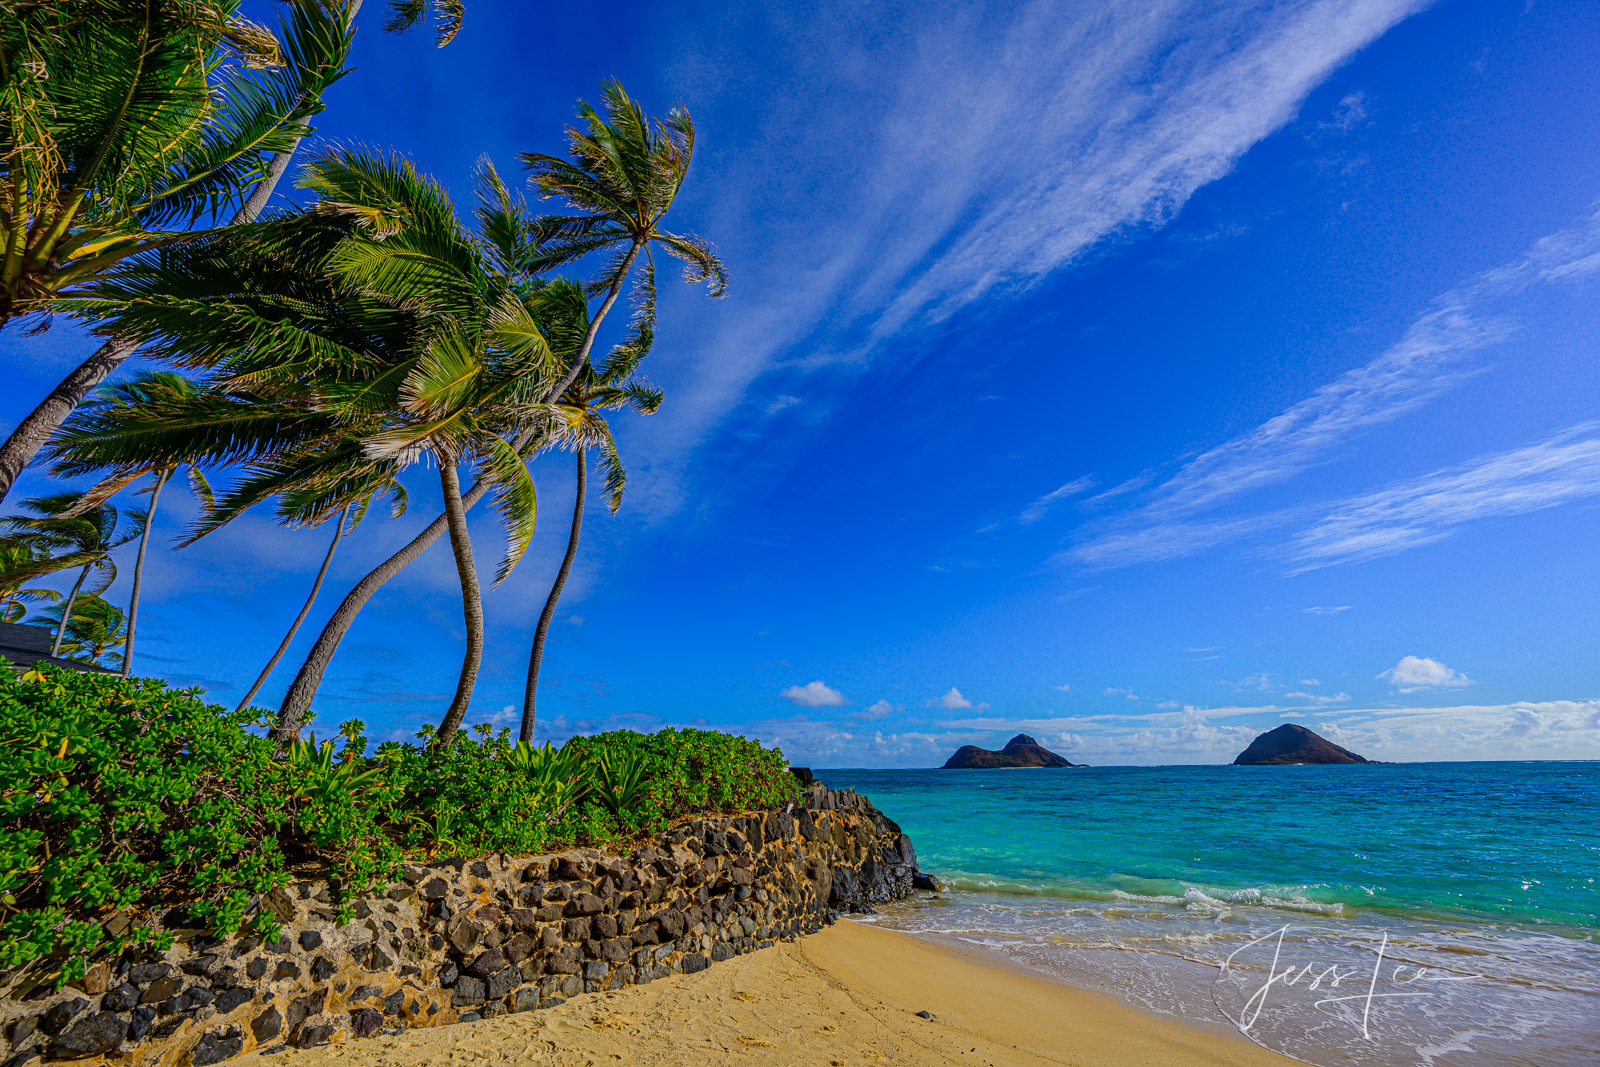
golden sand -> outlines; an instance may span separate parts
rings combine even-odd
[[[255,1052],[232,1062],[259,1067],[446,1067],[450,1065],[685,1065],[759,1064],[763,1067],[839,1067],[862,1064],[907,1067],[953,1064],[981,1067],[1070,1064],[1085,1067],[1179,1067],[1282,1065],[1296,1063],[1231,1033],[1206,1029],[1134,1010],[1106,995],[993,965],[982,956],[855,923],[841,922],[818,934],[721,963],[697,975],[669,977],[644,986],[576,998],[556,1008],[265,1057]]]

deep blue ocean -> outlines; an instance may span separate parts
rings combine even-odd
[[[1104,989],[1147,1009],[1241,1030],[1262,1045],[1317,1064],[1573,1067],[1600,1063],[1600,762],[1538,762],[1286,767],[1134,767],[1012,771],[817,771],[830,786],[864,792],[912,836],[922,868],[945,880],[949,891],[889,906],[869,922],[983,948],[1015,964]]]

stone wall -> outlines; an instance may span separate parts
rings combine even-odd
[[[909,895],[918,871],[911,841],[864,797],[809,782],[802,802],[780,810],[689,821],[623,856],[582,849],[545,856],[442,860],[405,867],[403,879],[380,897],[355,901],[355,921],[337,925],[335,896],[326,882],[299,882],[267,894],[259,902],[282,922],[283,937],[267,944],[251,937],[219,939],[181,930],[172,950],[99,962],[80,982],[59,992],[28,986],[27,975],[0,975],[0,1067],[65,1059],[174,1067],[217,1063],[254,1047],[304,1047],[551,1006],[572,996],[704,969],[714,963],[814,931],[840,914]]]

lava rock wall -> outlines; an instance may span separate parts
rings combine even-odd
[[[282,937],[266,944],[253,937],[216,938],[184,930],[167,953],[133,952],[97,963],[81,981],[58,992],[30,982],[28,972],[0,976],[0,1067],[59,1060],[204,1067],[257,1047],[312,1046],[553,1006],[570,997],[702,970],[711,964],[815,931],[838,915],[908,896],[918,872],[911,841],[864,797],[810,782],[800,802],[780,810],[689,821],[625,855],[582,849],[535,857],[454,858],[405,866],[403,879],[381,896],[354,901],[355,921],[339,926],[335,893],[327,882],[303,881],[269,892],[258,903],[282,923]]]

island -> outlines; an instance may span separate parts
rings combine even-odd
[[[940,769],[993,769],[1067,767],[1077,766],[1065,758],[1041,746],[1030,735],[1018,734],[999,751],[989,750],[971,745],[961,746]]]
[[[1327,740],[1308,728],[1294,724],[1285,724],[1258,736],[1232,763],[1237,766],[1260,765],[1364,764],[1373,762]]]

